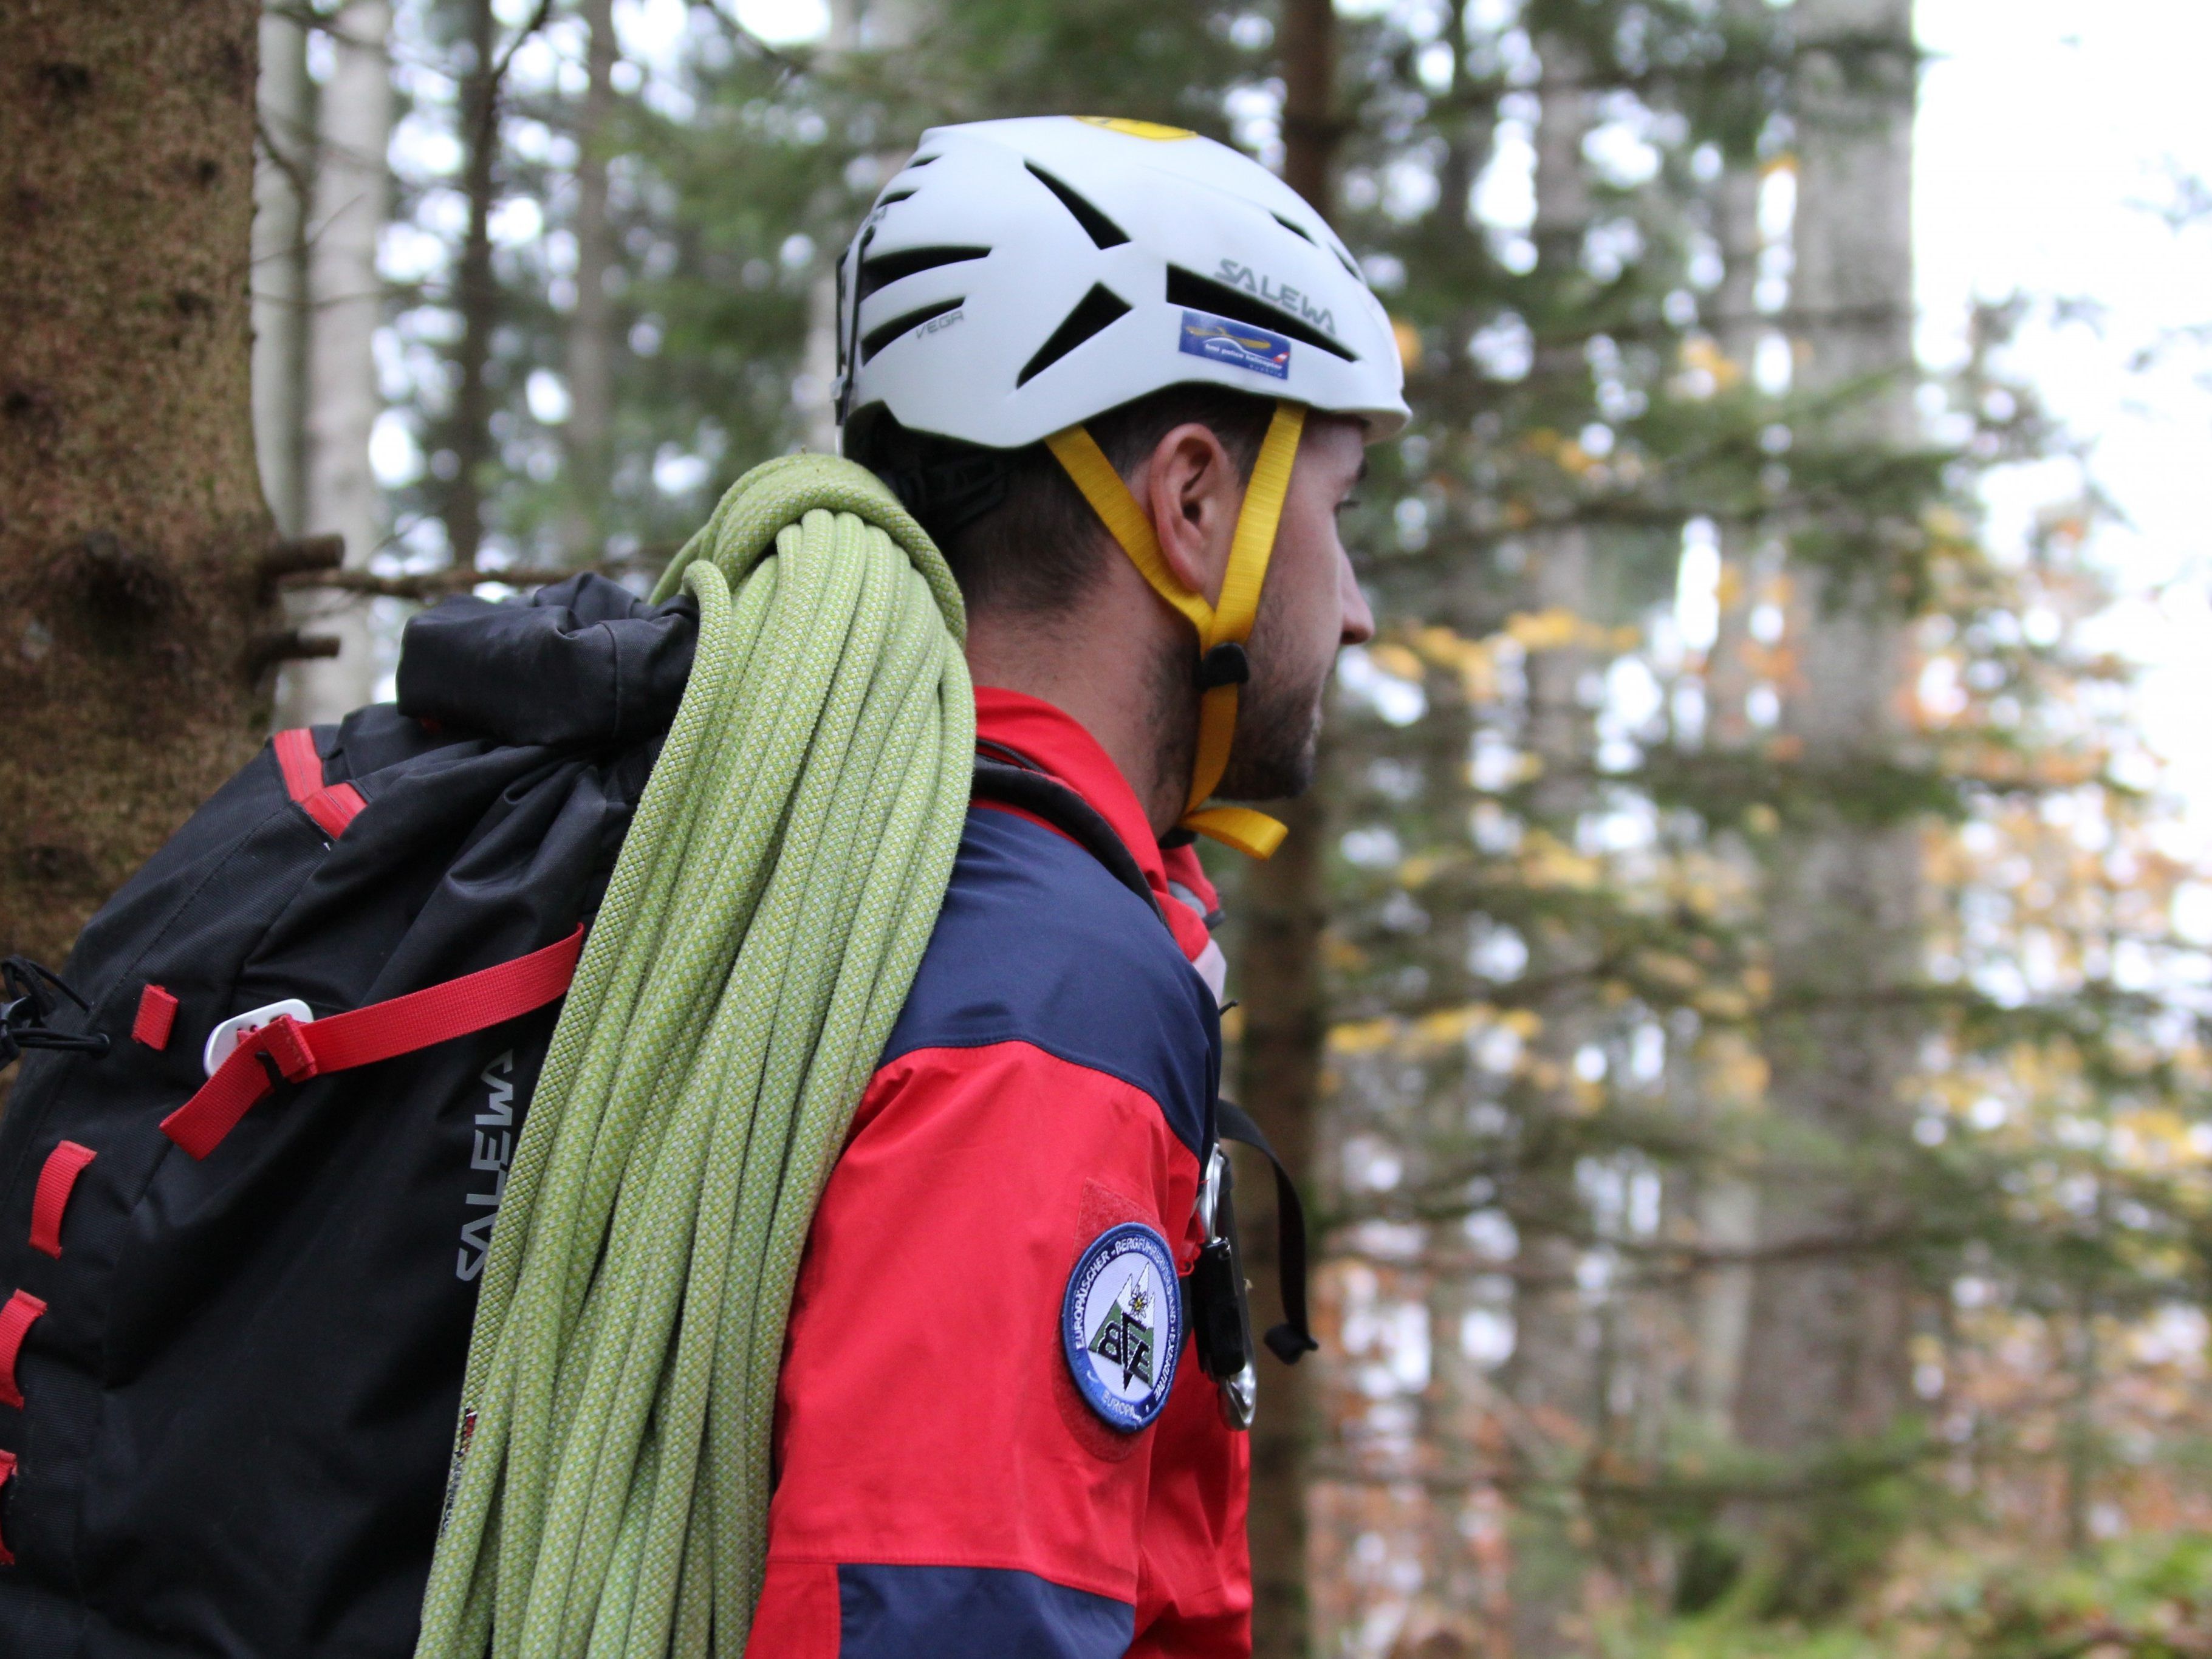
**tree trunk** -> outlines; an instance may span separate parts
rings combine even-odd
[[[1707,654],[1703,679],[1706,702],[1704,743],[1709,750],[1741,755],[1753,740],[1747,703],[1754,678],[1749,620],[1761,586],[1758,568],[1768,532],[1764,526],[1730,520],[1717,529],[1720,561],[1716,635]],[[1748,386],[1760,328],[1755,294],[1761,243],[1758,216],[1759,172],[1748,161],[1728,166],[1714,191],[1715,230],[1723,259],[1723,274],[1714,299],[1721,370],[1735,389]],[[1749,1317],[1752,1274],[1747,1267],[1711,1268],[1697,1281],[1692,1295],[1695,1361],[1692,1375],[1692,1405],[1705,1428],[1723,1438],[1731,1433]],[[1708,1249],[1745,1249],[1756,1243],[1757,1188],[1733,1174],[1708,1169],[1696,1176],[1696,1218],[1699,1242]],[[1750,865],[1749,851],[1733,836],[1722,853],[1734,862]],[[1713,1063],[1712,1047],[1740,1041],[1733,1032],[1706,1039],[1705,1060]],[[1709,1132],[1717,1128],[1717,1115],[1707,1109],[1702,1115]],[[1762,5],[1765,0],[1736,0],[1737,9]]]
[[[460,125],[465,155],[462,180],[469,216],[457,268],[455,297],[462,329],[455,359],[455,392],[447,444],[455,470],[445,492],[444,517],[453,562],[463,568],[475,564],[483,538],[483,485],[494,453],[488,372],[500,298],[492,258],[489,220],[494,204],[501,135],[495,53],[497,23],[492,0],[470,0],[471,67],[461,90]]]
[[[1761,1243],[1768,1249],[1876,1231],[1897,1219],[1882,1152],[1902,1127],[1899,1091],[1914,1060],[1917,1033],[1890,994],[1914,979],[1920,878],[1912,826],[1869,824],[1816,802],[1784,830],[1773,873],[1770,907],[1777,1015],[1767,1025],[1772,1109],[1783,1136],[1759,1201]],[[1802,164],[1796,222],[1796,311],[1808,319],[1800,354],[1808,392],[1844,395],[1842,412],[1801,426],[1800,439],[1869,459],[1912,442],[1910,210],[1911,82],[1910,0],[1802,0],[1796,12],[1806,58],[1798,112]],[[1738,1427],[1749,1443],[1796,1461],[1890,1429],[1907,1398],[1909,1291],[1902,1264],[1888,1255],[1851,1252],[1768,1262],[1755,1275],[1747,1348],[1761,1358],[1738,1397]],[[1899,529],[1878,497],[1828,508],[1820,556],[1792,560],[1794,682],[1784,702],[1783,738],[1817,784],[1846,793],[1868,766],[1899,757],[1906,643],[1891,553]],[[1787,1599],[1805,1612],[1834,1602],[1850,1587],[1832,1578],[1819,1539],[1834,1528],[1807,1512],[1783,1528]],[[1850,66],[1819,51],[1820,43],[1849,39]]]
[[[802,448],[810,453],[836,454],[840,447],[836,388],[839,361],[837,266],[844,249],[834,245],[816,250],[817,270],[810,285],[807,324],[793,387],[793,406]],[[878,55],[894,53],[915,41],[928,24],[928,0],[829,0],[829,27],[817,62],[825,72],[835,74],[843,56],[862,49]],[[902,168],[911,150],[894,149],[876,153],[877,177],[886,179]]]
[[[1500,1405],[1482,1364],[1468,1352],[1464,1339],[1471,1317],[1499,1314],[1498,1295],[1471,1270],[1467,1224],[1457,1216],[1430,1226],[1432,1267],[1426,1292],[1431,1359],[1419,1438],[1435,1482],[1428,1498],[1425,1596],[1445,1613],[1419,1652],[1449,1652],[1485,1618],[1504,1628],[1507,1586],[1497,1569],[1496,1414]],[[1472,41],[1466,0],[1452,0],[1439,38],[1455,44],[1451,78],[1436,94],[1437,128],[1446,146],[1438,164],[1437,255],[1469,276],[1468,310],[1445,325],[1444,338],[1467,339],[1486,319],[1479,287],[1489,261],[1481,226],[1468,204],[1492,149],[1495,109],[1470,94],[1480,76],[1465,60]],[[1461,682],[1440,674],[1430,678],[1428,711],[1419,726],[1425,814],[1459,848],[1477,805],[1469,759],[1482,712]],[[1432,520],[1419,614],[1464,637],[1480,637],[1495,626],[1498,598],[1464,503],[1454,491]],[[1437,1066],[1407,1162],[1431,1184],[1491,1150],[1468,1130],[1480,1090],[1465,1073],[1463,1058]],[[1473,969],[1480,915],[1470,903],[1431,901],[1421,961],[1431,1000],[1465,1006],[1483,1003],[1490,987]],[[1486,395],[1468,354],[1451,352],[1441,371],[1429,370],[1416,393],[1431,443],[1448,434],[1468,434]],[[1439,473],[1464,472],[1471,458],[1453,449],[1429,464]]]
[[[1246,872],[1241,893],[1242,933],[1236,970],[1244,1020],[1239,1054],[1240,1097],[1304,1194],[1316,1194],[1316,1126],[1328,1012],[1319,950],[1327,917],[1323,803],[1316,792],[1275,811],[1290,831],[1273,859]],[[1248,1530],[1254,1579],[1254,1659],[1305,1659],[1310,1650],[1307,1498],[1316,1425],[1312,1358],[1291,1369],[1260,1356],[1259,1407],[1250,1434],[1251,1474]],[[1277,1283],[1276,1214],[1272,1188],[1262,1166],[1246,1160],[1238,1166],[1239,1226],[1248,1279],[1263,1291]],[[1254,1307],[1255,1327],[1272,1322],[1261,1306]]]
[[[611,428],[615,351],[613,303],[606,285],[617,255],[608,204],[607,139],[616,103],[611,76],[618,52],[611,0],[583,0],[580,13],[588,33],[586,91],[575,135],[578,149],[574,230],[577,243],[576,297],[566,338],[569,414],[565,434],[569,501],[563,526],[563,556],[573,564],[590,563],[601,555],[607,521],[606,497],[611,472]]]
[[[1762,242],[1759,217],[1759,172],[1748,160],[1730,163],[1717,183],[1712,199],[1715,235],[1723,258],[1723,276],[1714,296],[1714,336],[1721,357],[1722,392],[1749,386],[1762,324],[1755,300]],[[1721,567],[1717,630],[1704,675],[1707,706],[1706,743],[1711,747],[1741,751],[1752,738],[1747,702],[1752,684],[1749,617],[1757,596],[1752,564],[1767,532],[1762,527],[1734,520],[1719,526]],[[1765,0],[1739,0],[1739,3],[1763,5]]]
[[[821,264],[810,284],[807,325],[793,390],[793,405],[804,451],[833,455],[840,451],[836,385],[839,356],[837,265],[844,249],[834,246],[817,252]],[[829,26],[822,50],[822,60],[830,68],[860,44],[862,0],[829,0]]]
[[[254,749],[267,705],[252,669],[253,631],[267,619],[255,565],[273,534],[252,453],[250,279],[258,6],[251,0],[205,0],[193,6],[3,0],[0,31],[8,46],[0,106],[0,678],[9,734],[0,751],[0,948],[58,963],[88,914]]]
[[[270,9],[261,17],[258,108],[262,138],[257,164],[252,242],[252,390],[256,446],[264,495],[282,534],[301,535],[306,514],[305,425],[307,399],[307,219],[313,168],[313,88],[306,68],[306,29],[290,15]]]
[[[1328,1013],[1320,949],[1328,910],[1325,791],[1330,771],[1326,741],[1315,789],[1279,812],[1290,832],[1275,856],[1248,871],[1242,894],[1245,928],[1238,973],[1245,1020],[1239,1055],[1242,1098],[1304,1193],[1318,1195],[1316,1134]],[[1305,1659],[1311,1650],[1308,1497],[1316,1412],[1311,1361],[1288,1369],[1263,1356],[1258,1414],[1251,1431],[1251,1489],[1248,1530],[1254,1572],[1254,1659]],[[1331,166],[1336,145],[1334,17],[1330,0],[1283,0],[1279,33],[1285,85],[1285,179],[1324,217],[1331,211]],[[1240,1224],[1252,1283],[1267,1286],[1276,1280],[1275,1212],[1272,1186],[1249,1165],[1239,1192],[1247,1195]]]
[[[802,448],[808,453],[834,454],[839,451],[836,401],[838,301],[836,263],[844,251],[833,247],[823,251],[826,267],[816,274],[810,287],[807,326],[794,392]]]
[[[382,406],[372,343],[383,314],[383,294],[375,258],[391,191],[386,155],[393,104],[386,41],[392,23],[389,0],[349,0],[330,21],[335,46],[333,74],[321,93],[308,276],[311,302],[305,529],[343,537],[347,566],[364,568],[383,537],[383,501],[368,461],[369,438]],[[308,590],[289,601],[294,625],[339,641],[338,655],[289,665],[278,689],[278,724],[294,726],[335,721],[374,697],[380,673],[368,601],[363,597]]]
[[[1577,1536],[1574,1476],[1588,1455],[1598,1414],[1597,1334],[1592,1310],[1578,1283],[1583,1211],[1570,1127],[1579,1115],[1573,1066],[1589,1032],[1588,945],[1559,924],[1540,921],[1528,937],[1528,975],[1553,987],[1541,996],[1520,1105],[1522,1150],[1508,1202],[1521,1237],[1514,1296],[1515,1350],[1501,1379],[1537,1443],[1512,1522],[1512,1650],[1517,1659],[1539,1659],[1579,1650],[1576,1625],[1588,1559]],[[1544,70],[1536,141],[1536,254],[1559,295],[1576,292],[1592,208],[1582,146],[1595,116],[1585,55],[1566,39],[1548,35],[1537,40]],[[1573,847],[1589,799],[1594,731],[1582,684],[1597,665],[1587,644],[1571,637],[1528,654],[1525,748],[1540,769],[1528,796],[1529,829]],[[1527,555],[1531,610],[1587,621],[1594,565],[1589,532],[1571,522],[1530,538]],[[1587,396],[1587,374],[1577,347],[1542,349],[1533,368],[1558,405],[1572,408]]]

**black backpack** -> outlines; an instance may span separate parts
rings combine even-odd
[[[0,1654],[9,1657],[406,1656],[414,1645],[479,1275],[514,1145],[579,947],[688,674],[696,629],[690,602],[651,609],[604,578],[580,576],[514,605],[454,600],[415,620],[405,635],[398,703],[365,708],[336,727],[284,732],[220,791],[87,927],[58,977],[88,1007],[17,969],[11,1019],[27,1051],[0,1133]],[[264,1023],[210,1079],[203,1052],[222,1023],[258,1009]]]
[[[690,601],[649,608],[615,583],[586,574],[507,605],[452,599],[407,627],[396,703],[364,708],[335,727],[279,733],[88,923],[56,983],[19,963],[0,1001],[0,1060],[11,1037],[26,1053],[0,1132],[0,1656],[7,1659],[403,1659],[412,1652],[449,1462],[477,1289],[521,1125],[582,940],[689,673],[697,623]],[[1149,904],[1146,881],[1107,822],[1063,785],[1020,766],[979,761],[975,793],[1028,811],[1084,846]],[[1249,1368],[1242,1277],[1224,1242],[1201,1253],[1189,1322],[1204,1370],[1226,1385]],[[1314,1345],[1305,1331],[1303,1218],[1278,1165],[1286,1322],[1266,1340],[1287,1361]],[[1266,1148],[1254,1125],[1224,1100],[1219,1133]]]

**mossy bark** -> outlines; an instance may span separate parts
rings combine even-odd
[[[253,636],[266,617],[255,566],[272,532],[255,467],[251,414],[249,289],[258,5],[252,0],[0,0],[0,950],[58,963],[86,918],[256,746],[267,702],[253,674]]]

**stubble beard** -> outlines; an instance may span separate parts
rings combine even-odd
[[[1327,674],[1325,666],[1321,674],[1271,678],[1260,672],[1240,692],[1237,726],[1230,759],[1217,793],[1226,799],[1242,801],[1285,800],[1304,793],[1314,782]]]
[[[1289,651],[1273,649],[1271,610],[1263,605],[1249,649],[1255,678],[1239,689],[1236,728],[1227,766],[1214,793],[1231,801],[1282,800],[1304,793],[1313,783],[1329,663],[1324,660],[1317,672],[1285,669]],[[1195,766],[1200,702],[1193,646],[1187,637],[1164,649],[1155,659],[1151,676],[1161,775],[1178,781],[1186,792]]]

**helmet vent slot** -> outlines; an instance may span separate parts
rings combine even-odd
[[[931,320],[956,310],[965,303],[964,296],[945,301],[904,314],[869,331],[860,343],[860,361],[865,364],[895,339]]]
[[[1171,265],[1168,270],[1166,298],[1170,304],[1194,308],[1282,334],[1293,340],[1305,343],[1347,362],[1359,361],[1355,354],[1300,318],[1242,290]]]
[[[985,257],[991,250],[975,246],[941,246],[908,249],[884,253],[869,258],[862,266],[859,284],[859,296],[863,301],[887,285],[927,270]]]
[[[1032,162],[1024,162],[1028,171],[1049,190],[1074,216],[1097,247],[1103,249],[1127,243],[1129,237],[1098,209],[1065,184]]]
[[[1017,387],[1026,385],[1031,379],[1129,313],[1132,307],[1105,287],[1095,284],[1021,370],[1017,380]]]
[[[1315,239],[1308,231],[1280,214],[1270,214],[1275,222],[1284,228],[1311,244],[1315,243]]]

